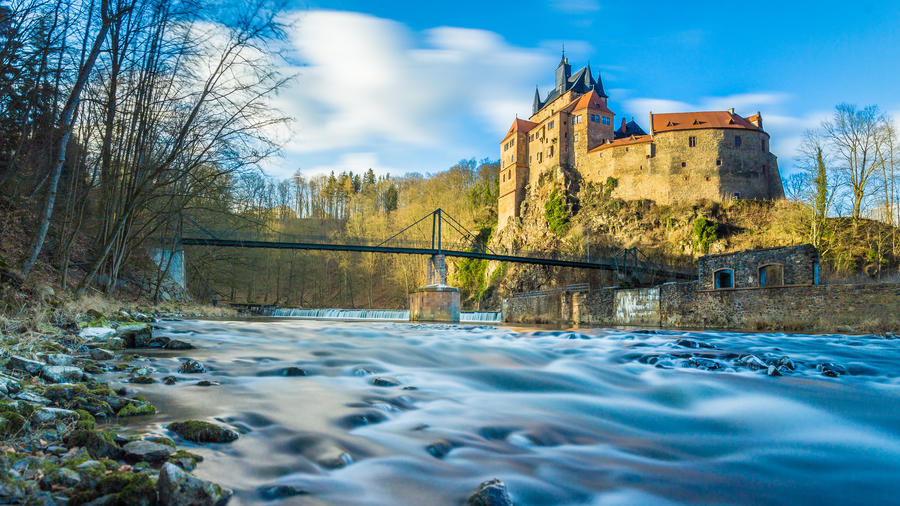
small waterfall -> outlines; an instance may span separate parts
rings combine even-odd
[[[272,316],[277,317],[316,319],[359,320],[382,320],[409,321],[409,310],[346,309],[337,309],[333,308],[323,309],[279,308],[274,311]],[[460,322],[501,322],[501,312],[472,311],[474,312],[460,312]]]

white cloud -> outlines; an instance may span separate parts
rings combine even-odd
[[[516,114],[530,112],[531,87],[554,62],[550,53],[541,49],[513,47],[497,34],[489,31],[451,27],[436,27],[417,34],[396,21],[352,12],[315,10],[291,15],[292,27],[289,38],[296,66],[297,79],[277,97],[277,108],[296,120],[284,133],[286,155],[334,151],[336,156],[348,150],[367,152],[385,143],[421,148],[436,148],[447,142],[456,142],[459,133],[475,129],[491,132],[499,138]]]

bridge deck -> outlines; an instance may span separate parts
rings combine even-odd
[[[658,264],[648,262],[624,263],[614,258],[568,258],[548,255],[541,252],[516,252],[509,254],[500,254],[461,250],[413,246],[386,246],[370,244],[339,244],[320,242],[286,241],[278,240],[255,240],[185,237],[180,241],[185,245],[194,245],[253,248],[289,249],[360,252],[383,253],[389,254],[442,255],[446,256],[565,267],[619,271],[652,275],[685,280],[696,280],[697,274],[695,270],[688,268]]]

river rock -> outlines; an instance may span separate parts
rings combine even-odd
[[[48,364],[58,366],[70,366],[74,363],[74,358],[70,355],[57,353],[53,354],[43,355],[41,358]]]
[[[138,323],[119,326],[116,330],[116,337],[123,339],[127,348],[147,348],[152,337],[152,331],[150,325],[143,323]]]
[[[169,337],[163,336],[154,336],[147,342],[147,347],[152,348],[165,348],[171,340]]]
[[[760,359],[754,355],[747,355],[739,359],[739,363],[751,369],[756,370],[768,370],[768,365]]]
[[[111,351],[101,348],[94,348],[89,351],[90,359],[101,361],[110,360],[115,358],[115,354]]]
[[[179,373],[190,374],[196,374],[205,372],[206,368],[199,362],[193,359],[189,359],[182,363],[179,369]]]
[[[86,327],[79,332],[79,337],[83,339],[91,341],[96,340],[104,340],[113,337],[116,332],[114,328],[103,326],[99,327]]]
[[[41,480],[41,486],[45,489],[51,489],[54,487],[58,487],[67,488],[74,487],[81,483],[81,477],[76,471],[63,467],[61,467],[44,476]]]
[[[306,376],[307,372],[303,369],[295,366],[291,366],[283,368],[266,371],[263,371],[257,374],[257,376],[284,376],[288,377],[301,376]]]
[[[169,425],[168,429],[177,434],[186,440],[197,443],[222,443],[231,442],[238,439],[239,436],[237,432],[228,428],[208,422],[195,420],[189,420],[184,422],[174,422]]]
[[[34,375],[39,373],[44,366],[42,362],[31,360],[21,356],[13,355],[7,360],[6,367],[9,369],[28,373]]]
[[[133,383],[144,384],[148,384],[156,382],[152,377],[152,371],[147,368],[141,367],[133,370],[129,378],[129,382]]]
[[[123,446],[124,455],[126,460],[130,462],[139,462],[144,461],[152,464],[159,463],[167,459],[174,452],[174,448],[168,445],[146,440],[136,440],[128,443]]]
[[[13,398],[16,399],[21,400],[32,403],[45,405],[50,403],[50,400],[32,391],[28,390],[24,390],[14,395]]]
[[[165,376],[163,379],[163,383],[167,385],[173,385],[177,382],[177,378],[173,376]]]
[[[384,377],[376,377],[372,382],[373,386],[386,387],[395,387],[401,384],[398,380],[392,378]]]
[[[122,452],[121,448],[116,444],[113,434],[109,432],[88,430],[86,429],[78,429],[65,436],[64,443],[71,448],[79,447],[86,451],[90,457],[95,459],[110,458],[114,459],[119,458]]]
[[[85,375],[82,369],[72,366],[52,365],[54,366],[45,366],[42,371],[41,376],[46,380],[55,383],[70,383],[82,380]]]
[[[182,340],[172,339],[165,346],[166,349],[175,350],[185,350],[194,349],[194,346]]]
[[[10,395],[18,393],[21,389],[21,385],[16,381],[10,378],[0,377],[0,393],[6,395]]]
[[[214,483],[197,478],[187,473],[177,466],[166,462],[161,468],[157,484],[159,502],[161,506],[177,505],[216,506],[226,504],[233,492]]]
[[[261,498],[267,501],[272,501],[289,497],[308,494],[307,491],[291,485],[278,484],[280,485],[273,485],[260,487],[258,491]]]
[[[436,458],[442,458],[446,456],[453,449],[454,445],[449,441],[445,439],[439,439],[426,446],[426,451],[430,454]]]
[[[513,506],[513,503],[507,491],[505,484],[496,478],[482,482],[474,494],[469,497],[466,503],[467,506]]]
[[[32,423],[37,426],[40,425],[67,425],[74,424],[79,418],[78,413],[72,410],[48,407],[41,407],[32,414]]]

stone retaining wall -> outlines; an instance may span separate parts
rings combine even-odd
[[[797,329],[859,324],[869,319],[894,319],[900,312],[900,283],[868,284],[802,285],[721,290],[702,290],[697,282],[666,284],[651,288],[624,290],[609,288],[580,292],[549,292],[536,296],[507,298],[503,302],[503,321],[514,323],[544,323],[601,326],[659,326],[667,328],[695,328],[750,329],[773,326]]]

